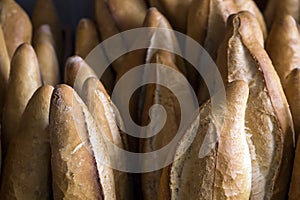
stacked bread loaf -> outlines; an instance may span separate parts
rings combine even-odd
[[[193,199],[280,200],[300,198],[300,35],[299,27],[300,15],[300,0],[271,0],[267,1],[235,0],[93,0],[93,19],[84,18],[80,20],[71,40],[64,34],[56,8],[52,0],[36,0],[34,11],[28,15],[15,0],[0,0],[0,114],[1,150],[0,199],[57,199],[91,199],[125,200],[134,199],[165,199],[180,200]],[[190,115],[189,123],[182,127],[182,104],[173,91],[160,83],[165,81],[161,71],[152,66],[161,66],[178,74],[186,80],[168,79],[169,85],[180,90],[188,97],[195,95],[197,107]],[[128,106],[122,95],[113,91],[125,75],[143,64],[144,68],[141,75],[133,77],[136,82],[149,81],[148,85],[141,85],[132,93]],[[192,56],[209,60],[216,66],[216,71],[206,62],[198,60],[205,72],[214,73],[211,83],[221,78],[222,87],[212,93],[205,74],[185,58],[194,53],[191,47],[195,42],[204,52]],[[158,154],[146,162],[141,159],[137,161],[126,155],[143,155],[158,151],[168,145],[179,131],[182,135],[167,154]],[[89,63],[91,52],[98,52],[108,65],[100,76],[98,66]],[[147,34],[149,40],[139,42],[139,38],[125,38],[127,31],[149,27]],[[115,57],[114,45],[107,42],[116,35],[120,35],[119,42],[126,53]],[[166,165],[150,170],[136,172],[128,167],[136,165],[139,170],[145,165],[158,166],[158,156],[164,156],[159,160],[166,160]],[[138,127],[145,127],[135,136],[128,133],[128,116]],[[224,102],[215,106],[214,95],[220,94],[224,90]],[[161,113],[154,109],[153,105],[161,105],[167,117],[163,122]],[[131,88],[135,82],[130,80],[122,88]],[[178,47],[187,54],[179,55],[176,51]],[[124,104],[130,115],[123,114]],[[140,42],[145,48],[136,48]],[[191,100],[182,103],[191,104]],[[158,128],[157,134],[151,135]],[[182,41],[183,34],[186,40]]]

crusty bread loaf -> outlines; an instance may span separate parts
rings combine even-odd
[[[205,0],[201,1],[195,0],[191,4],[188,18],[187,35],[191,37],[204,47],[207,52],[208,52],[214,61],[217,57],[217,51],[221,42],[223,41],[226,30],[226,26],[227,20],[230,15],[238,12],[243,10],[247,10],[253,14],[258,20],[253,19],[250,23],[254,23],[252,24],[257,30],[258,34],[262,34],[261,43],[264,44],[264,39],[266,36],[266,27],[264,23],[263,18],[261,14],[255,4],[252,0],[219,1]],[[194,88],[198,89],[198,98],[200,104],[204,103],[209,97],[209,93],[206,85],[204,81],[201,77],[197,76],[195,70],[192,65],[187,65],[188,72],[190,81],[193,84]],[[186,46],[187,52],[191,46],[190,45],[187,41]],[[199,25],[195,26],[195,21],[199,21]]]
[[[86,58],[92,50],[94,50],[100,42],[100,41],[96,25],[92,20],[85,18],[84,18],[79,21],[76,32],[75,49],[75,54],[83,58]],[[109,66],[106,71],[104,73],[102,77],[100,77],[106,89],[110,94],[113,90],[114,81],[115,81],[114,75],[112,70]]]
[[[296,137],[296,142],[300,131],[300,37],[296,23],[292,16],[287,15],[281,18],[277,18],[274,22],[266,44],[266,48],[274,66],[279,76],[286,96],[290,107],[293,118]]]
[[[278,0],[270,0],[268,2],[264,12],[266,23],[269,29],[271,29],[273,23],[276,19],[280,19],[281,18],[285,15],[290,15],[298,22],[299,22],[300,12],[300,5],[298,0],[284,0],[286,1]]]
[[[95,23],[91,20],[87,18],[84,18],[80,20],[77,26],[76,34],[75,49],[75,54],[83,58],[85,58],[100,42],[99,37]]]
[[[29,101],[23,114],[20,121],[20,125],[17,133],[12,139],[7,152],[4,163],[0,198],[9,200],[14,199],[37,199],[51,199],[51,184],[50,145],[48,127],[49,129],[49,117],[50,101],[53,89],[51,86],[44,86],[37,90]]]
[[[13,0],[2,0],[0,3],[1,14],[0,18],[6,43],[8,54],[10,58],[12,58],[17,48],[23,43],[31,43],[32,35],[32,25],[30,20],[28,16],[24,10]]]
[[[219,51],[217,63],[225,82],[231,82],[237,80],[244,80],[250,87],[249,98],[247,104],[245,121],[246,131],[249,136],[248,144],[252,158],[252,182],[251,199],[285,199],[287,196],[294,156],[294,136],[292,119],[288,104],[285,96],[278,76],[269,57],[258,39],[257,31],[250,26],[249,19],[250,15],[245,12],[241,12],[230,17],[228,24],[227,35]]]
[[[116,146],[123,150],[128,150],[128,146],[127,141],[126,134],[124,134],[118,129],[118,125],[122,125],[120,115],[111,100],[100,81],[96,78],[90,78],[85,81],[83,89],[84,93],[83,95],[83,99],[89,110],[91,114],[94,118],[100,130],[103,135],[111,144]],[[133,197],[132,184],[132,180],[126,172],[122,172],[116,169],[117,170],[113,170],[116,192],[116,198],[121,200],[132,199]],[[113,149],[109,149],[114,152],[110,157],[111,161],[115,164],[119,164],[126,167],[126,162],[129,162],[118,152]]]
[[[160,85],[151,84],[146,86],[145,91],[145,96],[142,117],[142,125],[145,126],[150,123],[150,118],[149,113],[150,107],[154,104],[158,104],[164,107],[167,115],[167,119],[162,129],[155,136],[148,138],[142,139],[140,142],[140,148],[141,152],[146,153],[157,151],[158,149],[162,148],[170,142],[176,134],[178,130],[180,122],[180,106],[176,97],[170,90]],[[159,183],[162,171],[161,169],[156,171],[142,174],[141,179],[143,195],[144,199],[157,199],[159,192]],[[155,53],[152,58],[152,63],[162,64],[169,67],[174,70],[179,71],[175,64],[171,54],[168,52],[162,50]],[[151,123],[158,125],[161,120],[161,115],[153,113],[153,115],[151,119]],[[154,127],[149,127],[145,133],[140,133],[143,135],[151,134],[155,129]],[[147,73],[146,69],[144,76],[146,80],[152,73],[150,69]],[[174,84],[180,85],[177,80],[169,84]],[[158,82],[161,76],[156,76],[157,82]],[[154,164],[155,164],[155,161],[150,161]],[[155,74],[159,73],[158,69]]]
[[[38,59],[40,69],[44,84],[55,85],[57,85],[60,81],[60,77],[59,64],[56,51],[55,50],[54,41],[50,27],[50,26],[45,24],[39,27],[34,34],[33,43],[34,48]]]
[[[178,159],[173,162],[169,168],[165,168],[161,181],[161,185],[159,195],[159,199],[204,199],[208,200],[231,199],[248,200],[250,195],[251,187],[251,159],[247,142],[247,138],[245,128],[245,113],[249,90],[247,84],[242,81],[235,81],[226,86],[226,107],[221,107],[217,109],[224,109],[224,116],[213,116],[210,100],[203,105],[200,109],[199,114],[195,120],[186,131],[177,147],[175,155]],[[219,121],[224,122],[219,125]],[[204,151],[208,153],[202,155]]]
[[[109,158],[105,142],[96,123],[83,102],[73,89],[66,85],[58,85],[55,89],[52,96],[50,112],[50,140],[52,157],[51,158],[53,185],[53,193],[54,199],[116,199],[114,181],[112,169],[104,165],[104,163],[109,166]]]
[[[3,113],[2,128],[2,140],[4,156],[11,138],[14,138],[17,132],[21,116],[29,100],[37,88],[39,88],[42,84],[42,82],[38,63],[34,49],[28,44],[22,44],[16,51],[12,60],[9,81],[7,86],[7,90],[4,107]]]
[[[93,70],[81,57],[77,56],[72,56],[74,57],[71,57],[66,61],[64,77],[64,82],[68,85],[74,88],[79,93],[81,93],[82,88],[85,81],[90,77],[97,77],[97,76]]]
[[[0,26],[0,113],[2,113],[3,106],[5,98],[6,89],[9,77],[10,69],[10,58],[9,58],[6,46],[6,44],[2,28],[2,26]],[[2,118],[2,114],[0,114],[0,123],[1,125]]]
[[[146,4],[144,1],[136,0],[129,0],[125,1],[121,0],[107,0],[106,2],[109,9],[118,27],[121,31],[129,30],[130,29],[137,28],[141,27],[146,14],[147,8]]]
[[[179,0],[148,0],[149,3],[151,7],[155,7],[169,19],[172,26],[176,30],[185,33],[186,31],[186,27],[188,11],[190,5],[192,1],[193,0],[183,0],[185,1]]]
[[[289,196],[289,200],[298,200],[300,195],[299,184],[300,186],[300,140],[298,136],[298,139],[296,151],[295,155],[294,164],[293,170],[291,183],[290,186]]]
[[[53,1],[54,0],[36,0],[34,9],[32,13],[32,21],[34,33],[35,34],[40,27],[41,26],[45,24],[49,25],[54,39],[54,47],[57,53],[57,55],[60,62],[63,55],[62,54],[62,46],[63,42],[62,33],[59,17]]]

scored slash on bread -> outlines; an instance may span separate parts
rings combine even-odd
[[[51,199],[51,186],[50,145],[48,127],[49,129],[49,119],[50,101],[53,89],[51,86],[43,86],[37,90],[29,101],[23,114],[20,121],[20,125],[18,131],[12,139],[6,155],[3,167],[3,173],[1,187],[0,198],[9,200],[12,199]]]
[[[87,108],[80,98],[72,88],[66,85],[58,85],[54,90],[51,101],[50,116],[50,140],[52,157],[51,158],[53,183],[53,191],[54,199],[116,199],[113,171],[109,166],[110,160],[105,142],[103,136],[100,131],[98,126],[89,112]]]
[[[111,100],[100,81],[96,78],[92,77],[85,81],[83,88],[83,99],[95,121],[98,125],[101,133],[105,137],[111,142],[111,145],[114,145],[123,150],[128,150],[128,147],[126,135],[119,130],[118,126],[122,126],[122,121],[120,115]],[[133,198],[131,178],[126,172],[124,172],[117,170],[113,170],[114,178],[115,182],[116,194],[117,199],[124,200]],[[122,155],[110,148],[110,156],[111,162],[115,162],[112,165],[116,164],[115,168],[120,165],[126,166],[126,158],[123,158]]]
[[[173,162],[168,168],[165,168],[160,181],[160,186],[159,199],[204,199],[209,200],[216,199],[231,199],[248,200],[250,195],[251,187],[251,159],[247,142],[247,138],[245,130],[245,113],[249,90],[248,85],[242,81],[234,81],[226,86],[226,107],[219,109],[226,109],[224,113],[224,121],[221,128],[213,119],[214,119],[222,116],[213,116],[210,100],[203,104],[196,119],[187,130],[177,147],[175,155],[179,158]],[[208,145],[204,143],[214,144],[206,156],[198,157],[202,147]],[[184,153],[183,151],[187,146],[188,148]],[[205,139],[208,136],[209,140]]]
[[[249,25],[249,18],[254,17],[247,12],[242,12],[232,15],[229,19],[226,37],[219,51],[218,55],[217,64],[224,79],[224,82],[231,82],[237,80],[243,80],[249,85],[249,96],[246,109],[245,124],[247,136],[249,134],[248,143],[252,160],[252,180],[251,199],[285,199],[287,196],[294,156],[294,134],[291,113],[278,76],[269,57],[258,39],[257,32]]]

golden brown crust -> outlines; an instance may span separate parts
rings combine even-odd
[[[9,143],[12,137],[14,139],[20,120],[21,116],[28,102],[32,95],[42,84],[42,82],[38,62],[35,53],[31,45],[27,44],[22,44],[16,51],[15,55],[12,59],[11,66],[10,76],[8,84],[3,113],[2,135],[3,147],[3,151],[6,152]]]
[[[159,0],[161,1],[153,0],[148,0],[151,7],[155,7],[167,17],[174,28],[176,30],[180,31],[184,33],[186,32],[186,27],[188,11],[190,5],[192,1],[193,0]]]
[[[80,20],[77,26],[76,35],[75,50],[75,54],[83,58],[85,58],[100,42],[97,30],[95,23],[91,20],[86,18],[84,18]]]
[[[289,195],[289,200],[295,200],[299,199],[300,193],[299,187],[300,183],[300,136],[298,139],[296,152],[295,154],[294,165],[293,169],[292,178],[290,186]]]
[[[145,2],[140,0],[129,0],[125,1],[121,0],[106,0],[107,4],[110,11],[117,25],[121,31],[124,31],[129,29],[138,28],[142,26],[144,18],[145,18],[147,9]]]
[[[54,46],[53,45],[53,39],[51,31],[49,25],[42,25],[36,31],[34,35],[33,44],[38,60],[42,77],[45,84],[53,85],[53,86],[57,85],[60,81],[59,63],[57,57]]]
[[[105,143],[95,122],[82,101],[73,89],[65,85],[60,85],[55,88],[51,101],[50,118],[50,140],[52,155],[51,159],[53,179],[53,189],[54,199],[116,199],[112,170],[101,163],[104,162],[109,164],[109,160]]]
[[[265,17],[266,23],[268,27],[270,30],[274,21],[281,18],[286,15],[290,15],[298,22],[299,22],[300,6],[299,8],[300,5],[298,0],[284,0],[286,1],[278,0],[270,0],[267,5],[265,9],[264,15]]]
[[[248,142],[252,158],[252,173],[253,173],[251,198],[261,198],[284,199],[287,194],[294,153],[293,136],[294,138],[292,119],[284,93],[278,77],[267,54],[260,43],[256,34],[255,29],[251,29],[248,22],[243,20],[242,13],[232,16],[229,20],[228,33],[220,50],[220,55],[217,62],[225,81],[244,80],[249,84],[250,92],[246,113],[246,123],[247,131],[251,137]]]
[[[58,14],[54,4],[52,0],[37,0],[32,14],[32,20],[34,32],[35,34],[37,31],[42,25],[47,24],[49,25],[55,41],[54,47],[57,53],[58,58],[61,59],[62,55],[62,42],[63,42],[60,22]]]
[[[8,82],[10,70],[10,58],[9,58],[6,46],[6,44],[2,28],[1,24],[0,26],[0,113],[2,113],[3,105],[4,105],[6,89]],[[1,125],[2,118],[2,114],[0,114],[0,123]]]
[[[293,118],[295,131],[296,135],[296,142],[300,131],[300,107],[299,100],[300,100],[299,87],[300,82],[299,77],[300,55],[300,37],[296,23],[292,16],[287,15],[282,18],[275,20],[270,33],[266,44],[266,48],[274,66],[279,76],[285,93],[290,106]]]
[[[113,104],[100,81],[96,78],[90,78],[85,81],[84,88],[84,101],[99,127],[101,131],[107,139],[115,145],[124,150],[128,150],[126,135],[121,132],[118,128],[118,124],[123,123],[118,121],[119,115],[120,115]],[[130,199],[133,198],[132,188],[129,176],[126,172],[122,172],[117,170],[113,170],[116,189],[116,198],[122,200]],[[113,158],[115,163],[120,162],[121,158],[121,155],[118,155],[116,151]],[[126,162],[126,160],[123,161]]]
[[[32,25],[30,20],[28,16],[24,10],[13,0],[4,0],[0,2],[1,12],[1,22],[5,39],[8,53],[9,57],[12,58],[16,49],[23,43],[31,43],[32,35]]]
[[[170,142],[177,132],[180,122],[180,107],[178,102],[175,96],[166,88],[159,85],[155,85],[147,85],[145,91],[145,100],[143,108],[142,119],[142,125],[148,125],[150,121],[149,114],[150,107],[154,104],[159,104],[165,108],[167,116],[167,119],[165,123],[163,128],[153,137],[141,140],[140,144],[140,148],[143,153],[153,152],[165,146]],[[143,174],[142,175],[141,179],[143,195],[144,199],[157,199],[159,192],[159,184],[162,172],[162,170],[158,170],[156,171]],[[179,71],[173,61],[172,56],[169,52],[158,50],[153,56],[151,62],[155,63],[162,64],[171,68],[174,70]],[[160,118],[159,116],[156,120],[155,117],[150,120],[159,123]],[[151,132],[155,128],[151,127],[148,131]],[[169,84],[180,84],[174,80],[174,82]],[[144,74],[145,78],[147,77],[147,74]],[[147,133],[141,133],[144,135],[148,134]],[[156,79],[160,79],[157,76]]]
[[[246,140],[246,135],[244,123],[246,106],[249,90],[247,84],[242,81],[235,81],[226,87],[227,105],[221,129],[219,124],[215,123],[220,116],[212,116],[210,101],[206,102],[200,109],[199,114],[195,120],[187,130],[177,148],[175,156],[181,156],[172,163],[169,169],[165,168],[162,178],[160,183],[167,183],[168,192],[170,196],[165,196],[165,194],[161,193],[160,199],[243,199],[249,199],[251,187],[251,162],[249,150]],[[188,146],[187,152],[183,152],[183,149]],[[167,185],[161,185],[162,190]],[[202,155],[203,150],[208,152]],[[203,149],[203,147],[210,148],[212,149]]]
[[[97,76],[93,70],[81,57],[77,56],[72,56],[74,57],[71,57],[66,61],[64,78],[64,82],[68,85],[74,88],[79,93],[81,92],[84,82],[90,77],[97,77]]]
[[[45,86],[38,89],[28,103],[20,121],[18,132],[12,140],[7,153],[4,164],[1,188],[1,199],[50,199],[51,195],[50,154],[50,148],[48,128],[49,124],[49,117],[50,101],[53,89],[51,86]]]

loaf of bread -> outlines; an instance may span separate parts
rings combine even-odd
[[[2,113],[3,106],[5,99],[6,88],[8,83],[9,76],[10,70],[10,58],[9,58],[6,46],[6,42],[4,36],[2,28],[2,26],[0,26],[0,113]],[[2,118],[2,114],[0,114],[0,123],[1,125]]]
[[[66,85],[57,85],[54,91],[51,99],[50,116],[50,128],[51,162],[54,200],[55,199],[116,199],[113,173],[112,169],[108,167],[110,162],[106,145],[102,135],[96,123],[83,102],[74,90],[70,87]]]
[[[250,196],[251,186],[251,159],[247,141],[247,136],[245,128],[245,115],[249,91],[247,83],[240,81],[234,81],[226,87],[226,106],[218,108],[224,110],[224,116],[216,115],[215,117],[212,111],[210,99],[200,109],[199,114],[195,120],[186,131],[176,149],[175,157],[178,158],[167,168],[165,168],[161,180],[159,196],[159,200],[168,199],[204,199],[208,200],[231,199],[248,200]],[[201,155],[203,151],[207,151],[207,154]]]
[[[11,140],[5,159],[3,166],[3,174],[1,182],[1,190],[0,198],[9,200],[12,199],[51,199],[51,167],[50,162],[51,154],[50,156],[49,126],[49,119],[50,101],[53,89],[51,86],[43,86],[36,91],[30,100],[21,118],[19,127],[17,132]]]
[[[60,62],[62,57],[63,45],[62,47],[63,42],[61,26],[59,18],[56,7],[55,6],[53,0],[36,0],[34,9],[32,13],[32,21],[34,33],[35,34],[40,27],[41,26],[45,24],[49,26],[54,38],[54,47],[57,53],[57,55]]]
[[[12,138],[14,138],[17,132],[18,127],[20,122],[20,119],[29,100],[32,96],[36,89],[42,85],[42,81],[37,58],[35,52],[31,45],[27,44],[23,44],[18,47],[12,59],[11,66],[10,75],[8,83],[3,112],[2,127],[2,139],[3,149],[4,155]]]
[[[30,20],[28,16],[24,10],[13,0],[4,0],[0,2],[1,16],[1,23],[6,43],[8,54],[10,58],[12,58],[17,48],[23,43],[31,43],[32,35],[32,25]]]
[[[296,22],[292,16],[287,15],[274,21],[273,25],[266,44],[266,49],[279,76],[286,96],[290,107],[293,118],[296,137],[296,142],[300,131],[300,37],[297,26]]]
[[[278,76],[269,57],[263,47],[260,40],[261,36],[257,29],[253,29],[250,21],[256,19],[248,12],[241,12],[230,17],[228,24],[226,37],[219,51],[218,55],[217,64],[224,79],[225,83],[237,80],[243,80],[249,85],[249,96],[246,109],[245,124],[247,134],[249,135],[248,142],[252,160],[252,180],[251,199],[283,199],[287,198],[288,189],[291,176],[294,154],[294,134],[291,113]]]
[[[60,83],[60,75],[59,62],[57,57],[57,53],[55,50],[55,45],[51,30],[49,25],[46,24],[39,27],[34,34],[33,43],[34,48],[38,59],[40,69],[44,84],[55,85],[59,83]]]

